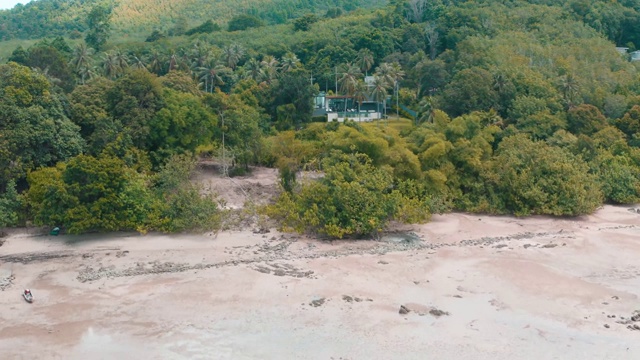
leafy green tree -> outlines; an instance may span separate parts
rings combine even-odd
[[[219,229],[221,221],[221,212],[216,198],[211,195],[201,195],[201,188],[189,181],[196,165],[194,159],[186,155],[175,155],[168,160],[153,178],[154,191],[158,200],[154,204],[154,210],[149,221],[151,229],[155,229],[165,232],[198,231],[209,231]]]
[[[6,187],[6,192],[0,196],[0,228],[9,227],[18,225],[19,218],[22,207],[22,199],[16,189],[16,183],[12,179]]]
[[[314,106],[314,97],[318,91],[318,87],[309,83],[310,74],[302,69],[297,69],[284,73],[275,85],[271,87],[271,96],[273,100],[268,109],[273,119],[277,119],[277,108],[282,105],[289,104],[293,104],[296,111],[290,115],[297,127],[301,124],[310,122]]]
[[[148,149],[150,128],[149,124],[155,116],[157,111],[161,109],[164,105],[163,93],[160,82],[156,76],[145,70],[129,70],[125,75],[115,81],[114,85],[107,94],[107,110],[111,116],[121,122],[126,132],[130,135],[134,145],[141,149]]]
[[[149,130],[148,147],[156,163],[163,163],[165,159],[174,154],[179,154],[187,152],[194,152],[198,146],[211,143],[218,120],[209,112],[205,109],[197,96],[187,93],[181,93],[173,90],[165,89],[163,97],[164,105],[149,122]]]
[[[54,92],[46,78],[30,69],[15,63],[11,63],[0,66],[0,190],[4,188],[11,179],[22,179],[28,171],[43,166],[49,166],[81,153],[84,149],[85,143],[80,135],[78,126],[74,124],[66,117],[62,101],[58,94]]]
[[[593,160],[591,166],[595,168],[595,172],[601,185],[605,200],[610,203],[619,204],[633,204],[640,201],[640,166],[634,163],[629,157],[621,155],[614,155],[610,152],[606,150],[601,150],[599,155]]]
[[[110,36],[111,26],[110,22],[112,14],[112,10],[111,7],[105,4],[97,4],[90,11],[87,18],[87,23],[89,28],[85,40],[86,43],[97,51],[99,51],[103,49]]]
[[[319,20],[318,17],[314,14],[307,14],[303,16],[294,20],[293,24],[294,26],[294,31],[307,31],[311,29],[311,25],[315,23]]]
[[[264,22],[258,18],[254,16],[246,14],[242,14],[233,17],[228,24],[228,31],[238,31],[245,30],[251,28],[260,27],[264,26]]]
[[[571,132],[575,134],[580,134],[591,135],[602,129],[607,125],[607,121],[603,114],[595,106],[587,104],[583,104],[570,108],[567,113],[568,129]]]
[[[460,71],[453,77],[451,82],[444,88],[442,107],[448,113],[453,116],[456,116],[478,110],[488,110],[496,106],[498,95],[492,86],[493,82],[493,76],[486,70],[479,68],[471,68]]]
[[[127,167],[122,160],[108,157],[98,158],[81,155],[69,160],[66,164],[62,163],[55,168],[47,168],[35,171],[28,176],[30,188],[27,194],[28,203],[31,207],[36,224],[51,226],[64,226],[69,233],[81,233],[89,231],[111,231],[144,229],[153,204],[153,197],[146,187],[144,177]]]
[[[506,138],[500,143],[495,157],[488,165],[488,169],[484,174],[489,184],[489,193],[494,195],[491,206],[492,210],[499,213],[512,212],[519,216],[532,214],[567,215],[572,216],[592,213],[602,204],[603,195],[596,177],[590,173],[587,164],[582,160],[565,149],[550,146],[543,142],[534,142],[524,135],[517,135]]]
[[[196,27],[190,29],[185,32],[185,35],[189,35],[188,36],[196,34],[210,33],[221,30],[221,28],[218,24],[214,23],[213,22],[212,20],[208,20]]]
[[[413,203],[407,200],[400,191],[394,189],[393,175],[386,170],[373,166],[367,156],[362,154],[334,154],[323,162],[325,176],[316,182],[312,182],[301,187],[300,191],[292,193],[283,192],[275,204],[267,208],[267,213],[280,221],[283,229],[320,234],[333,238],[374,236],[384,229],[390,220],[395,218],[402,219],[405,215],[413,221],[424,220],[430,216],[425,199],[417,199]],[[413,217],[416,214],[421,214],[420,218]],[[414,210],[420,207],[420,211]]]

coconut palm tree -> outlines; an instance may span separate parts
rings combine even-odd
[[[277,71],[279,63],[273,56],[265,56],[261,62],[262,70],[262,81],[270,85],[277,77],[278,75]]]
[[[434,121],[435,113],[435,108],[433,98],[430,96],[426,96],[419,102],[419,111],[416,118],[417,125],[421,123],[426,122],[432,123]]]
[[[366,48],[362,48],[358,53],[356,60],[356,62],[362,72],[367,76],[369,71],[374,63],[374,56],[372,51]]]
[[[237,65],[244,56],[245,52],[244,48],[238,44],[232,44],[223,48],[223,56],[225,63],[225,65],[233,70],[235,69]]]
[[[85,84],[86,76],[88,75],[89,69],[91,69],[92,60],[91,56],[93,53],[93,49],[87,47],[85,43],[81,43],[76,46],[73,54],[70,64],[76,73],[80,76],[81,80],[81,84]]]
[[[388,86],[393,88],[394,94],[396,101],[397,115],[399,118],[399,85],[400,81],[404,78],[405,74],[400,65],[396,62],[392,63],[383,63],[376,69],[376,73],[384,79]]]
[[[137,56],[133,55],[132,60],[133,60],[132,63],[131,67],[135,68],[136,69],[144,69],[146,70],[147,68],[143,61]]]
[[[179,67],[179,60],[178,55],[173,50],[168,61],[168,72],[175,70]]]
[[[387,89],[388,85],[384,78],[383,78],[378,75],[374,75],[374,78],[372,83],[371,92],[372,98],[377,102],[378,106],[380,102],[383,102],[383,109],[386,109]]]
[[[163,63],[162,56],[157,49],[154,49],[151,54],[147,62],[148,62],[148,69],[152,72],[158,75],[160,75],[163,70]]]
[[[255,58],[250,58],[244,65],[244,77],[252,79],[257,82],[261,82],[263,76],[261,63]]]
[[[280,71],[284,73],[295,69],[302,65],[301,64],[301,63],[297,56],[293,53],[291,52],[287,52],[281,59]]]
[[[350,63],[344,65],[339,82],[342,93],[348,96],[352,96],[355,92],[355,89],[358,83],[359,79],[362,74],[359,69],[357,65]],[[344,104],[344,109],[346,113],[347,107],[347,100],[345,97]]]
[[[129,60],[128,56],[119,49],[115,49],[115,58],[117,62],[119,68],[123,71],[127,68],[129,67]]]
[[[123,69],[119,65],[118,57],[115,52],[111,51],[112,52],[106,52],[102,57],[102,68],[104,76],[110,79],[114,79],[118,77],[121,73]]]
[[[212,93],[216,86],[220,86],[225,84],[221,76],[224,73],[232,70],[221,64],[215,60],[210,60],[205,66],[198,68],[199,74],[200,86],[201,84],[206,92]]]
[[[211,48],[207,44],[200,40],[193,43],[190,53],[191,61],[191,68],[194,69],[204,66],[211,57]]]
[[[354,88],[353,96],[358,105],[358,118],[360,118],[360,109],[363,101],[367,99],[368,95],[368,90],[367,86],[364,82],[363,80],[358,80]]]
[[[573,107],[580,88],[580,85],[576,77],[571,74],[567,74],[560,78],[560,88],[562,92],[565,102],[568,108]]]

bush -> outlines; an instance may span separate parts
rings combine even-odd
[[[593,213],[601,204],[604,197],[595,176],[589,173],[588,165],[579,157],[575,156],[566,149],[550,146],[543,142],[535,142],[522,134],[505,138],[498,147],[497,154],[489,163],[483,175],[487,182],[485,187],[480,187],[475,191],[488,192],[489,210],[498,213],[513,213],[519,216],[532,214],[565,215],[573,216]]]
[[[266,208],[267,215],[279,220],[283,229],[325,235],[332,238],[342,238],[348,236],[358,237],[377,234],[385,228],[391,219],[396,219],[411,222],[425,221],[429,216],[428,199],[420,197],[414,186],[401,186],[402,191],[397,189],[390,171],[373,166],[370,159],[365,154],[349,154],[335,153],[323,162],[325,177],[316,182],[302,185],[297,192],[283,192],[274,204]]]
[[[244,14],[235,16],[229,21],[228,26],[228,31],[238,31],[245,30],[249,28],[252,28],[264,26],[263,21],[256,17],[251,15]]]

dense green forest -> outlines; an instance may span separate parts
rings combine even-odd
[[[30,34],[55,34],[28,47],[17,47],[0,67],[0,226],[38,225],[61,226],[70,232],[130,230],[170,232],[219,228],[224,214],[214,197],[206,197],[188,180],[199,158],[229,158],[229,175],[245,174],[255,165],[279,168],[282,191],[275,201],[260,211],[286,229],[338,238],[376,234],[393,221],[426,222],[431,214],[455,210],[497,214],[574,216],[593,212],[604,203],[621,204],[640,202],[640,63],[617,51],[616,46],[635,50],[640,43],[640,1],[500,1],[394,0],[382,5],[375,0],[358,9],[338,1],[283,1],[248,12],[251,2],[240,3],[223,18],[176,11],[168,27],[119,18],[116,3],[87,1],[71,13],[62,10],[74,1],[42,1],[1,13],[3,38],[28,37],[16,24],[50,16],[57,18]],[[340,94],[383,101],[393,118],[370,123],[350,121],[339,123],[312,116],[314,96],[320,91],[336,92]],[[316,182],[297,182],[299,170],[319,170],[325,175]],[[139,41],[121,37],[133,28],[148,31]],[[374,76],[370,86],[364,85],[365,74]]]

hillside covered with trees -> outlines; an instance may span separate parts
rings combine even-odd
[[[232,159],[222,164],[231,176],[248,172],[255,165],[279,168],[282,190],[276,201],[261,211],[286,229],[338,238],[377,234],[391,221],[426,222],[431,214],[455,210],[496,214],[572,216],[591,213],[604,203],[623,204],[640,202],[640,63],[617,51],[615,46],[635,50],[640,44],[640,1],[500,1],[394,0],[384,4],[362,1],[370,7],[356,9],[345,2],[294,1],[282,17],[267,14],[280,8],[264,2],[249,12],[250,2],[225,13],[226,18],[196,16],[186,10],[171,15],[189,20],[166,27],[121,18],[122,4],[84,2],[70,22],[61,17],[38,32],[60,35],[43,39],[31,46],[15,48],[0,71],[0,227],[27,224],[63,226],[70,232],[130,230],[168,232],[219,228],[222,214],[214,197],[205,197],[188,179],[198,158]],[[383,102],[389,113],[405,118],[366,123],[351,121],[339,123],[313,116],[315,94],[336,91],[361,103],[365,97]],[[59,3],[59,7],[41,12],[53,16],[69,2],[43,1],[1,13],[5,25],[29,20],[29,9]],[[321,171],[325,176],[314,182],[299,183],[296,174],[303,169]],[[124,28],[148,31],[143,40],[123,40]],[[4,38],[25,36],[10,26],[1,29]],[[365,75],[374,76],[367,87]],[[67,25],[80,18],[77,27]]]

